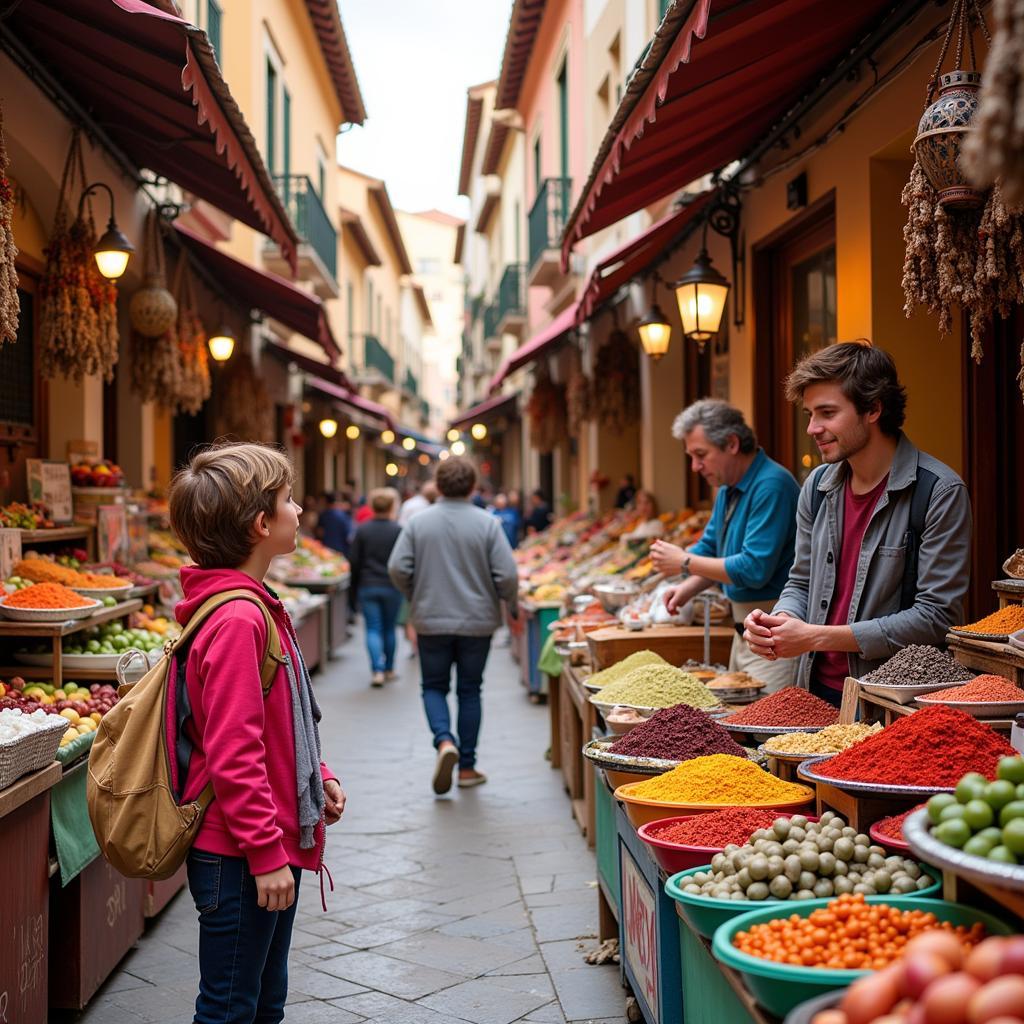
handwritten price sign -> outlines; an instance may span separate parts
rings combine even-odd
[[[628,852],[622,848],[622,907],[625,941],[624,954],[635,981],[638,994],[642,994],[645,1001],[657,1020],[659,1009],[659,971],[657,947],[657,908],[655,895]]]

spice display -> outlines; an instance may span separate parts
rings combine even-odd
[[[766,751],[799,754],[820,754],[841,752],[856,743],[882,730],[881,722],[872,724],[860,723],[849,725],[838,724],[827,727],[816,733],[790,733],[778,735],[765,741]]]
[[[1016,864],[1024,859],[1024,756],[1005,756],[997,765],[995,779],[991,781],[983,775],[972,772],[960,779],[953,794],[936,794],[927,802],[928,816],[933,825],[932,834],[939,841],[968,853],[1002,863]]]
[[[116,589],[131,586],[130,580],[106,574],[81,572],[61,565],[44,558],[28,557],[20,560],[13,566],[15,574],[36,584],[49,582],[62,584],[67,587],[75,587],[91,589]]]
[[[921,685],[935,683],[953,683],[970,680],[974,673],[958,663],[947,653],[929,645],[909,645],[899,651],[879,667],[860,678],[862,682],[885,685]]]
[[[58,583],[40,583],[16,591],[5,598],[2,603],[8,607],[28,609],[59,609],[87,607],[96,603]]]
[[[910,815],[921,809],[925,805],[918,805],[898,815],[892,815],[879,820],[874,827],[878,833],[887,838],[904,842],[906,841],[903,832],[903,824]]]
[[[642,757],[647,757],[681,761],[715,753],[729,754],[738,757],[745,757],[745,751],[733,739],[729,732],[703,712],[686,704],[679,704],[655,712],[651,717],[614,743],[610,749],[611,753]]]
[[[704,684],[688,673],[667,664],[659,664],[636,667],[616,681],[605,686],[597,693],[592,695],[591,700],[609,704],[619,704],[658,708],[665,708],[684,703],[694,707],[710,708],[719,706],[719,701]]]
[[[973,623],[956,627],[961,632],[997,635],[1004,635],[1012,633],[1024,628],[1024,605],[1018,604],[1011,604]]]
[[[779,690],[760,699],[723,720],[724,724],[740,726],[747,725],[756,727],[827,726],[837,723],[839,711],[833,705],[801,688],[792,686]]]
[[[794,802],[807,798],[809,793],[806,787],[782,781],[769,774],[747,759],[725,754],[714,754],[685,761],[667,773],[634,785],[630,790],[630,795],[639,799],[691,805],[753,805]]]
[[[785,964],[832,969],[880,970],[899,958],[910,940],[928,931],[948,932],[965,946],[973,947],[985,937],[985,928],[979,921],[969,928],[940,921],[935,914],[923,909],[903,910],[883,904],[867,904],[863,894],[843,894],[804,918],[794,914],[786,918],[752,925],[749,930],[737,932],[732,940],[736,948],[749,955]]]
[[[985,702],[1024,702],[1024,691],[1003,676],[992,674],[984,674],[978,676],[968,683],[928,694],[926,699],[930,701],[942,701],[966,703]]]
[[[3,128],[2,108],[0,111],[0,346],[5,342],[12,343],[17,340],[20,309],[16,263],[18,251],[14,241],[12,223],[15,198],[8,175],[9,163]]]
[[[933,879],[922,871],[917,862],[896,856],[887,856],[885,851],[829,810],[815,823],[802,815],[776,818],[770,825],[759,827],[739,844],[730,844],[712,858],[710,868],[691,875],[683,891],[693,894],[731,900],[808,899],[847,894],[908,894],[933,885]]]
[[[965,712],[945,705],[923,709],[899,718],[881,731],[819,765],[818,770],[823,776],[878,784],[953,788],[964,773],[974,771],[991,776],[995,771],[999,758],[1015,753],[1008,742],[992,729]]]
[[[753,808],[732,807],[716,811],[693,815],[677,821],[670,821],[659,827],[658,822],[648,828],[648,835],[661,841],[720,850],[731,844],[744,844],[755,830],[771,827],[777,817],[776,811]]]

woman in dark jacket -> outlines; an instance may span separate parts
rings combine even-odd
[[[395,492],[385,487],[370,492],[369,503],[374,517],[357,527],[350,552],[352,591],[362,610],[366,632],[366,642],[371,664],[371,686],[378,687],[395,678],[396,623],[402,601],[401,593],[391,584],[387,569],[387,563],[401,530],[394,520],[396,508]]]

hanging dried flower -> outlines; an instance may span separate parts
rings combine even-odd
[[[531,444],[540,454],[550,454],[565,434],[565,387],[554,383],[551,379],[545,363],[538,368],[534,387],[527,405]]]
[[[20,302],[18,294],[18,277],[16,266],[17,248],[14,241],[12,226],[14,197],[8,176],[9,162],[3,130],[2,108],[0,108],[0,344],[16,342],[20,310]]]
[[[592,419],[593,413],[592,387],[589,379],[582,370],[580,355],[577,349],[573,349],[569,374],[566,390],[567,422],[570,435],[579,439],[584,425]]]
[[[217,436],[230,436],[240,440],[269,442],[274,440],[274,407],[263,381],[256,373],[250,354],[246,352],[239,352],[229,363],[224,376],[223,387],[218,386],[218,408],[216,430]]]
[[[613,431],[620,432],[640,419],[640,387],[638,351],[623,331],[616,329],[597,352],[593,376],[594,398],[594,411],[601,425]]]

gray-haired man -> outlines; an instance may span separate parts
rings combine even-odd
[[[795,682],[796,659],[781,659],[771,664],[753,654],[741,640],[744,617],[753,609],[773,606],[786,583],[793,560],[799,486],[791,473],[766,455],[740,411],[719,399],[703,399],[686,408],[673,423],[673,436],[684,441],[693,468],[718,490],[710,520],[700,541],[686,550],[659,540],[652,545],[652,559],[657,570],[670,575],[681,573],[687,578],[665,597],[669,611],[674,611],[710,585],[720,583],[731,602],[737,635],[733,642],[729,668],[734,671],[744,670],[766,683],[769,692]]]

